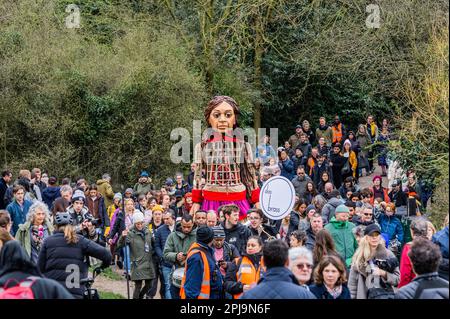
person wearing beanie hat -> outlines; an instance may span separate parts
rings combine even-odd
[[[222,284],[223,280],[222,275],[216,262],[214,256],[214,250],[212,247],[214,236],[214,232],[212,228],[204,226],[197,229],[196,237],[196,241],[190,248],[187,255],[185,270],[185,274],[182,280],[180,295],[181,299],[222,299]]]
[[[345,205],[339,204],[336,208],[333,216],[328,224],[323,228],[330,232],[330,234],[335,242],[336,250],[345,261],[348,268],[351,263],[353,255],[358,247],[358,244],[354,236],[352,231],[355,226],[354,224],[348,221],[349,215],[349,209]]]
[[[72,196],[72,203],[77,202],[75,201],[80,201],[84,204],[86,200],[84,193],[80,190],[75,190],[75,191]]]
[[[378,175],[374,177],[373,178],[373,185],[372,189],[373,195],[371,199],[370,198],[370,203],[373,207],[374,203],[375,198],[381,198],[383,202],[387,203],[391,202],[388,193],[388,189],[382,186],[382,177]]]
[[[227,269],[228,269],[236,258],[240,257],[239,251],[237,249],[234,245],[227,242],[225,240],[226,237],[224,228],[221,225],[212,227],[214,234],[213,246],[214,250],[214,255],[217,262],[220,267],[221,274],[225,279]],[[230,299],[233,297],[226,292],[226,299]]]
[[[152,179],[149,176],[148,172],[146,171],[142,171],[139,177],[138,182],[134,185],[133,190],[133,196],[137,197],[140,195],[144,195],[148,193],[148,192],[152,190],[156,190],[156,186],[152,183]]]
[[[341,171],[342,176],[342,180],[345,180],[346,178],[352,176],[350,177],[356,178],[357,169],[358,163],[356,154],[354,150],[352,150],[352,145],[351,141],[347,139],[343,144],[342,155],[346,160],[346,162],[342,168]]]
[[[131,266],[131,280],[135,283],[135,288],[133,294],[133,299],[143,299],[145,295],[151,287],[154,280],[157,280],[155,268],[152,257],[154,252],[154,249],[152,239],[152,234],[144,223],[144,214],[138,210],[135,210],[132,216],[133,224],[128,231],[128,229],[123,230],[118,242],[117,247],[118,249],[127,246],[129,247],[130,259],[132,261]]]
[[[119,211],[122,205],[122,200],[123,198],[121,193],[116,193],[113,198],[113,204],[108,207],[107,210],[107,214],[110,222],[110,226],[106,226],[104,234],[105,237],[109,235],[110,230],[113,225],[113,218],[114,214]],[[112,245],[111,247],[112,251],[111,252],[114,256],[114,251]]]

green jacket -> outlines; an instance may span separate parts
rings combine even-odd
[[[154,245],[152,233],[146,228],[143,229],[144,233],[140,232],[132,225],[126,237],[120,236],[117,248],[123,248],[125,244],[129,245],[130,251],[131,273],[131,280],[133,281],[153,279],[156,277],[152,257],[154,250]],[[145,244],[148,244],[148,252],[145,251]]]
[[[185,266],[177,261],[176,256],[179,252],[187,253],[190,247],[196,240],[196,229],[194,229],[188,234],[184,234],[181,230],[181,225],[177,223],[176,230],[169,235],[165,244],[163,252],[163,257],[165,261],[170,263],[175,264],[176,268],[179,268]]]
[[[98,191],[102,196],[104,199],[106,209],[107,208],[113,204],[114,195],[115,195],[111,186],[109,182],[105,180],[101,179],[96,182]]]
[[[155,188],[154,184],[151,183],[151,179],[149,179],[147,183],[143,184],[139,183],[136,183],[133,188],[134,196],[138,197],[140,195],[144,195],[148,193],[149,191],[154,190],[155,190]]]
[[[28,221],[23,224],[19,225],[19,228],[16,234],[15,238],[20,244],[24,249],[30,258],[31,258],[31,240],[30,236],[31,228],[31,222]],[[54,231],[54,227],[53,226],[49,220],[45,220],[44,223],[48,231],[48,236],[52,235]]]
[[[357,242],[352,230],[356,226],[350,222],[345,222],[337,221],[334,216],[330,221],[325,227],[326,230],[329,231],[334,241],[336,247],[336,251],[341,255],[346,262],[346,266],[349,267],[351,264],[352,258],[358,246]]]

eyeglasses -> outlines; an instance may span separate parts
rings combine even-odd
[[[303,270],[304,268],[308,269],[312,269],[312,265],[311,264],[307,264],[299,263],[301,264],[297,264],[296,266],[299,270]]]

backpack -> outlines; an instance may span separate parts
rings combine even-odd
[[[447,290],[449,286],[448,282],[440,278],[429,280],[424,280],[420,282],[418,286],[414,296],[413,299],[420,299],[421,296],[423,291],[427,289],[432,289],[447,288]]]
[[[36,281],[39,277],[30,276],[25,279],[15,286],[7,288],[9,282],[14,279],[8,280],[3,287],[0,287],[0,300],[3,299],[35,299],[34,294],[31,288]]]

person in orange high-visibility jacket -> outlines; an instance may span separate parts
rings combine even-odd
[[[247,240],[246,254],[239,258],[236,258],[234,262],[228,267],[224,283],[224,287],[225,291],[233,295],[233,299],[238,299],[244,292],[254,287],[263,275],[265,271],[264,263],[262,259],[262,239],[258,236],[252,236]]]
[[[184,274],[181,285],[180,294],[180,299],[223,299],[223,294],[222,284],[223,278],[215,259],[212,246],[214,235],[212,228],[205,226],[203,226],[197,229],[196,240],[188,250]]]

